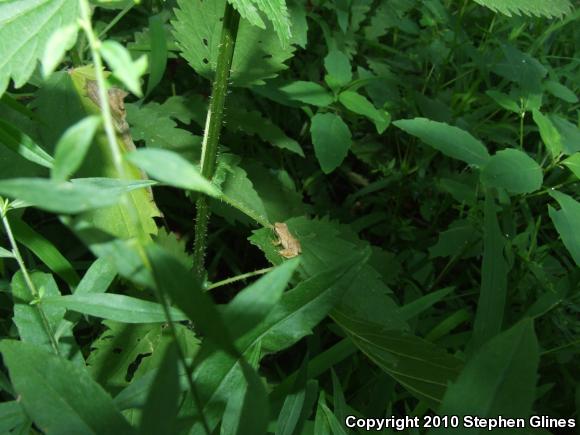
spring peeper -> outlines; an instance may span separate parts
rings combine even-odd
[[[301,252],[301,245],[299,241],[291,234],[286,223],[274,223],[274,230],[278,238],[279,239],[273,243],[276,245],[281,245],[282,249],[279,250],[278,253],[285,258],[292,258],[298,256]]]

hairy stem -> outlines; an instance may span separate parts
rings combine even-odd
[[[204,177],[211,180],[215,172],[219,142],[223,119],[225,103],[240,16],[230,3],[226,1],[222,31],[210,103],[206,119],[201,158],[201,172]],[[209,206],[207,197],[201,195],[196,204],[197,212],[195,228],[194,255],[194,269],[199,278],[204,276],[204,259],[206,247],[206,237],[209,218]]]

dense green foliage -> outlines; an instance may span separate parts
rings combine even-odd
[[[146,0],[4,0],[0,8],[0,434],[341,434],[365,432],[345,425],[350,414],[360,418],[419,417],[422,427],[407,433],[487,433],[489,428],[425,427],[431,416],[528,417],[535,415],[580,422],[580,197],[577,185],[580,174],[580,12],[567,0]],[[519,433],[559,433],[557,427],[527,427]]]

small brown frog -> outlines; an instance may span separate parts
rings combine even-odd
[[[278,240],[273,243],[277,246],[280,245],[283,247],[277,252],[282,256],[289,259],[298,256],[301,252],[301,245],[298,239],[295,238],[290,232],[286,223],[274,223],[274,230],[277,236],[278,236]]]

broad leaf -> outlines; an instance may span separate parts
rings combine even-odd
[[[6,90],[9,80],[13,79],[15,87],[19,88],[25,84],[31,76],[38,60],[44,54],[45,41],[48,41],[55,30],[71,24],[75,24],[78,17],[78,2],[66,0],[8,0],[0,3],[0,38],[3,42],[0,46],[0,57],[2,61],[0,65],[0,96]]]
[[[390,124],[390,117],[387,112],[378,109],[368,100],[363,96],[353,91],[344,91],[339,96],[339,100],[348,110],[366,117],[374,123],[378,134],[382,134]]]
[[[346,157],[351,146],[352,138],[349,128],[339,116],[331,113],[318,114],[313,117],[311,123],[311,134],[316,156],[324,173],[328,174],[335,170],[342,162]]]
[[[521,151],[513,149],[507,149],[496,152],[483,167],[481,173],[481,178],[484,183],[491,187],[503,188],[514,194],[520,194],[531,193],[537,190],[541,187],[543,180],[543,175],[541,167],[530,157],[525,153]]]
[[[393,124],[410,134],[417,137],[427,144],[438,150],[448,156],[465,162],[465,163],[477,166],[482,166],[490,159],[489,154],[484,144],[465,131],[457,127],[423,118],[416,118],[412,119],[395,121]]]
[[[50,353],[28,343],[4,340],[0,344],[0,350],[14,386],[27,413],[41,430],[48,435],[57,435],[66,433],[83,434],[107,433],[132,434],[134,431],[116,408],[112,400],[84,369],[61,357]]]
[[[324,65],[328,74],[325,79],[328,85],[332,88],[340,88],[348,84],[352,79],[352,68],[349,59],[343,52],[334,49],[329,51],[328,55],[324,59]]]
[[[126,48],[119,43],[113,40],[107,40],[100,45],[99,50],[114,74],[132,93],[140,97],[142,96],[140,77],[144,74],[147,69],[147,59],[144,55],[136,61],[133,61],[129,52]]]

